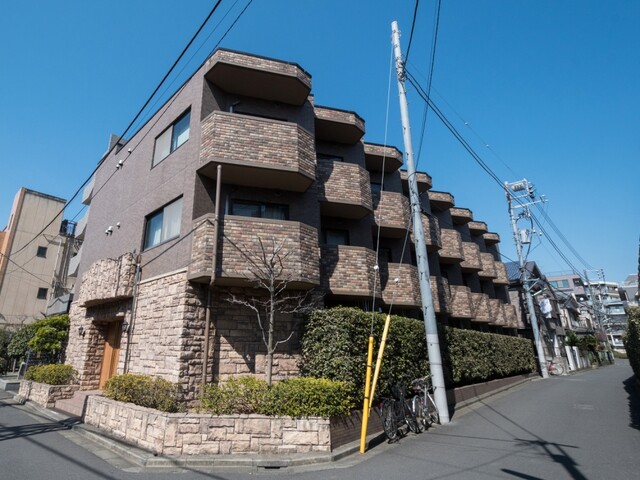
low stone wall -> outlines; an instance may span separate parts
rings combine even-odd
[[[270,417],[259,415],[214,416],[209,414],[179,413],[170,414],[97,396],[90,396],[88,400],[84,419],[85,423],[107,431],[113,436],[134,444],[158,454],[170,456],[258,453],[269,454],[286,454],[331,451],[330,419],[316,418],[293,419],[288,417]]]
[[[67,399],[73,397],[74,393],[80,389],[80,385],[51,385],[25,380],[21,382],[18,394],[20,398],[31,401],[45,408],[54,408],[56,400]]]

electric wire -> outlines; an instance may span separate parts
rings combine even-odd
[[[410,50],[412,43],[415,25],[416,24],[417,14],[419,6],[419,0],[416,0],[414,7],[413,17],[412,22],[409,39],[406,53],[405,58],[405,62],[408,61]]]

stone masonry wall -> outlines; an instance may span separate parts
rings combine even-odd
[[[54,408],[56,400],[67,399],[73,397],[74,393],[80,389],[80,385],[51,385],[24,380],[20,382],[20,386],[18,394],[20,398],[31,401],[44,408]]]
[[[132,296],[135,273],[135,256],[129,252],[116,259],[111,259],[107,258],[95,262],[83,276],[83,280],[80,289],[78,300],[79,304],[86,307],[108,302]]]
[[[287,417],[269,417],[257,415],[216,416],[205,414],[169,414],[131,404],[118,402],[98,396],[90,396],[88,402],[84,419],[85,423],[107,431],[117,437],[159,454],[171,456],[188,455],[245,454],[251,453],[270,454],[278,453],[283,454],[331,451],[330,428],[329,419],[317,418],[294,419]]]

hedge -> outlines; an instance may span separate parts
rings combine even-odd
[[[179,389],[177,385],[173,383],[163,379],[146,375],[128,373],[111,377],[105,384],[103,392],[104,396],[114,400],[131,403],[141,406],[155,409],[167,412],[176,412],[180,410],[179,395]]]
[[[341,380],[350,385],[357,400],[363,393],[367,344],[372,318],[374,336],[376,343],[374,355],[375,359],[386,315],[369,313],[353,308],[337,307],[312,312],[306,325],[301,342],[302,355],[299,364],[302,375]],[[461,386],[534,371],[536,367],[533,345],[530,340],[515,337],[447,327],[440,330],[441,350],[444,366],[445,380],[448,387]],[[424,326],[421,321],[393,315],[380,375],[378,394],[387,395],[390,382],[398,380],[405,382],[423,376],[429,371]]]
[[[628,310],[628,318],[627,331],[623,339],[624,346],[631,366],[636,377],[640,379],[640,307],[630,307]]]
[[[51,364],[47,365],[35,366],[29,367],[25,373],[25,380],[29,380],[50,385],[68,385],[74,382],[77,376],[77,372],[71,365],[59,364]]]

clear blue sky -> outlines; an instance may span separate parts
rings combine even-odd
[[[603,268],[608,280],[620,281],[636,271],[640,228],[640,1],[603,2],[598,0],[549,1],[443,0],[432,94],[447,116],[501,179],[511,181],[527,177],[548,200],[546,212],[591,268]],[[6,224],[15,192],[23,186],[68,199],[91,172],[106,149],[109,134],[122,132],[213,6],[214,1],[194,0],[180,4],[163,0],[114,0],[110,2],[36,0],[32,2],[5,2],[0,20],[0,133],[2,174],[0,178],[0,228]],[[296,62],[312,74],[316,103],[357,111],[366,121],[366,140],[402,146],[396,83],[392,82],[387,121],[391,20],[398,20],[406,50],[415,1],[324,1],[255,0],[221,46]],[[504,194],[442,126],[434,115],[430,114],[418,167],[434,176],[434,189],[453,192],[458,206],[471,208],[476,217],[502,236],[502,254],[515,259]],[[196,46],[204,44],[168,90],[172,91],[203,61],[247,0],[224,0]],[[427,74],[434,20],[434,1],[421,1],[408,65],[415,75]],[[547,273],[570,270],[544,237],[534,243],[530,256]],[[416,152],[424,105],[409,86],[415,148]],[[585,267],[555,235],[551,237],[580,272]],[[65,214],[70,219],[80,212],[77,202]]]

